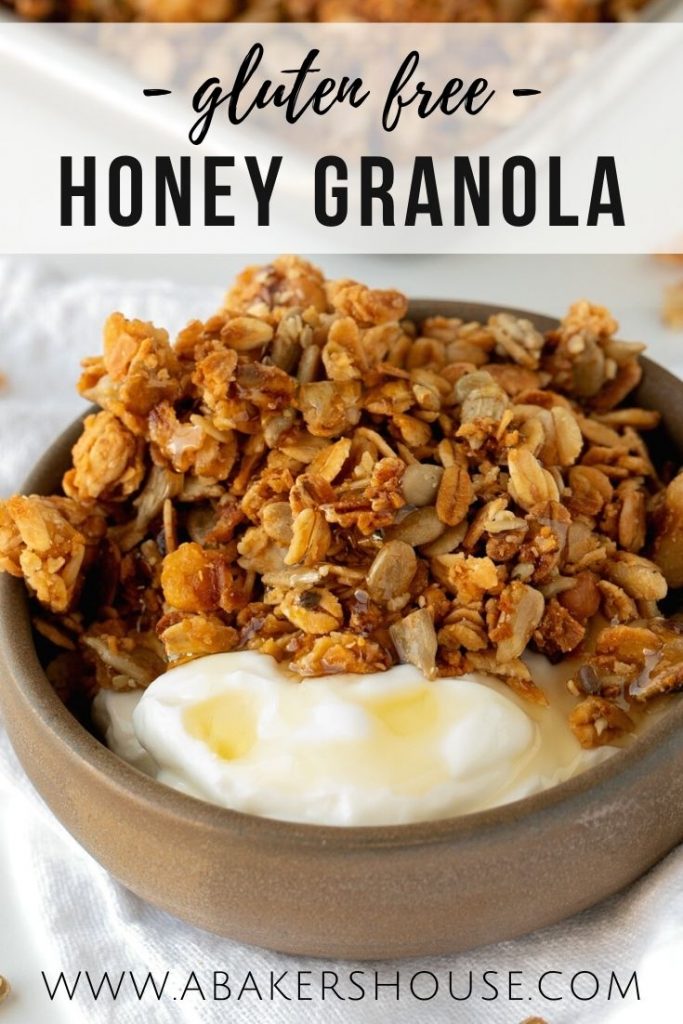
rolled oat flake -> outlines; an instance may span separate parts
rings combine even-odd
[[[7,997],[11,991],[11,987],[9,982],[4,976],[0,975],[0,1003],[2,1003]]]

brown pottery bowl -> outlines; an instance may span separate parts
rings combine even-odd
[[[54,693],[37,658],[24,583],[4,575],[0,579],[0,707],[15,750],[33,784],[63,825],[111,874],[139,896],[185,920],[214,933],[290,953],[337,958],[384,958],[452,952],[520,935],[578,912],[628,885],[683,839],[683,701],[678,701],[624,752],[562,785],[501,808],[452,819],[410,825],[342,828],[286,823],[222,809],[167,788],[119,760],[72,716]],[[666,457],[683,462],[683,382],[646,359],[645,374],[636,399],[643,406],[662,410],[665,429],[655,443]],[[55,492],[82,424],[80,419],[55,441],[24,484],[25,493]],[[417,318],[436,314],[483,320],[500,307],[426,299],[414,303],[410,312]],[[550,318],[524,312],[543,331],[556,325]]]

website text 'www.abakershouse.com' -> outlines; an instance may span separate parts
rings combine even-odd
[[[347,1002],[420,1003],[449,1000],[455,1003],[540,1000],[549,1004],[561,1002],[587,1003],[592,1002],[641,1001],[641,988],[637,972],[549,969],[538,975],[519,970],[500,971],[492,969],[481,972],[388,971],[382,972],[357,969],[344,973],[335,969],[231,972],[225,969],[206,972],[174,970],[155,972],[128,970],[98,972],[83,970],[70,975],[41,973],[42,981],[50,1001],[70,1001],[78,997],[100,1002],[131,998],[150,1003],[164,1001],[229,1003],[260,1002]]]

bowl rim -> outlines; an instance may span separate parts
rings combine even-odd
[[[163,813],[187,825],[231,832],[247,840],[260,840],[279,846],[314,847],[321,851],[396,850],[453,843],[467,844],[495,831],[500,836],[530,827],[539,832],[553,819],[584,810],[586,797],[597,799],[612,784],[627,792],[631,781],[649,767],[669,758],[670,747],[683,745],[683,700],[679,701],[627,747],[571,779],[534,794],[497,807],[458,816],[402,824],[349,826],[286,821],[226,808],[175,790],[122,760],[84,727],[59,699],[39,661],[34,640],[27,589],[23,581],[0,573],[0,663],[11,677],[27,713],[37,716],[41,725],[68,754],[84,762],[88,770],[103,777],[106,787],[121,797],[133,797],[152,813]],[[438,299],[412,300],[408,315],[457,315],[455,309],[508,312],[531,319],[544,331],[557,324],[557,318],[497,304]],[[49,474],[61,449],[70,448],[91,408],[87,408],[58,435],[28,474],[18,493],[33,493],[40,478]],[[683,389],[683,382],[659,364],[643,356],[642,363],[655,367]],[[450,313],[434,313],[452,306]]]

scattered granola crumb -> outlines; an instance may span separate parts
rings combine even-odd
[[[0,1003],[2,1003],[9,995],[11,991],[11,987],[9,982],[4,976],[0,975]]]

